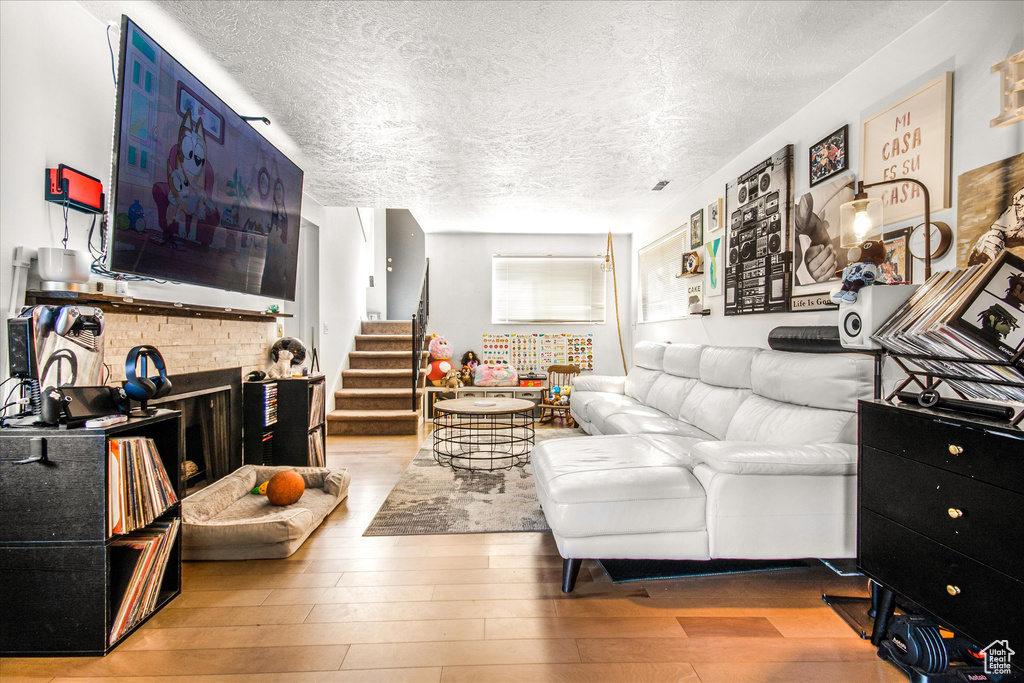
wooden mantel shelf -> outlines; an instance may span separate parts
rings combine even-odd
[[[28,304],[66,305],[72,303],[97,306],[109,312],[132,313],[186,317],[200,317],[230,320],[246,320],[256,322],[270,322],[282,318],[289,318],[294,316],[284,313],[268,313],[260,311],[141,299],[96,293],[31,290],[25,293]]]

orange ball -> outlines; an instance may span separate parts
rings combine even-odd
[[[305,486],[302,476],[293,470],[285,470],[276,474],[269,480],[266,491],[269,502],[275,505],[284,506],[295,503],[303,494]]]

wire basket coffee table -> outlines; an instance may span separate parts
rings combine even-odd
[[[462,470],[483,471],[508,470],[528,464],[535,439],[534,402],[522,399],[500,398],[487,399],[463,398],[439,401],[434,404],[433,433],[433,451],[435,460],[440,465]]]

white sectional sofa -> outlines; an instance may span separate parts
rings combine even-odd
[[[578,424],[592,436],[544,441],[533,450],[531,460],[538,496],[564,561],[563,591],[571,591],[582,558],[691,559],[734,558],[767,559],[855,557],[856,553],[856,400],[873,396],[873,359],[867,355],[791,353],[757,349],[640,342],[633,351],[634,366],[626,377],[580,376],[574,381],[570,409]]]

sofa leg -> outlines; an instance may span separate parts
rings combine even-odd
[[[562,593],[570,593],[574,588],[579,572],[582,560],[575,558],[568,558],[563,560]]]

